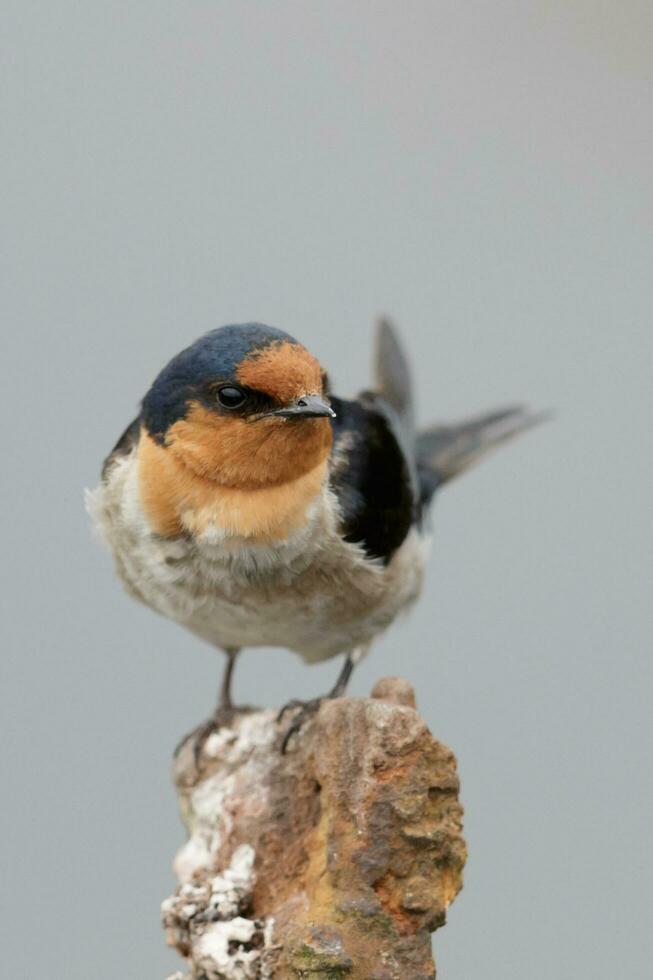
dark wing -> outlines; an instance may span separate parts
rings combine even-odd
[[[405,538],[417,515],[416,495],[410,467],[398,436],[395,413],[382,398],[373,394],[364,394],[356,402],[331,397],[336,417],[332,422],[334,437],[330,483],[337,496],[342,516],[342,530],[345,540],[362,545],[368,557],[382,559],[386,564]]]
[[[391,321],[382,317],[377,324],[374,366],[374,390],[395,412],[406,449],[413,450],[415,438],[413,387],[409,362],[399,340],[398,334]]]
[[[362,393],[358,401],[331,400],[338,417],[333,421],[334,439],[332,478],[342,508],[344,537],[348,540],[361,542],[369,556],[380,557],[387,562],[406,536],[412,523],[418,523],[437,489],[500,445],[550,417],[550,413],[535,413],[522,406],[512,406],[449,425],[437,425],[421,432],[416,432],[410,369],[396,332],[389,320],[380,319],[377,330],[375,365],[375,393]]]
[[[141,424],[141,416],[139,415],[132,421],[122,434],[112,450],[104,461],[102,469],[102,477],[105,477],[110,467],[115,460],[130,453],[139,440]]]

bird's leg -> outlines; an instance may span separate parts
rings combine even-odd
[[[366,648],[357,648],[346,656],[344,664],[332,689],[324,696],[305,701],[298,699],[293,699],[282,707],[277,717],[278,723],[282,720],[287,711],[297,708],[300,709],[293,719],[283,738],[281,749],[282,754],[285,754],[289,742],[293,735],[298,733],[306,722],[315,715],[323,701],[341,697],[345,692],[352,673],[355,666],[366,652]]]
[[[227,663],[223,672],[218,703],[216,707],[216,714],[225,711],[233,712],[235,710],[232,699],[231,692],[231,686],[236,658],[239,650],[234,648],[230,648],[225,651],[227,658]]]
[[[279,712],[277,718],[278,722],[282,720],[286,712],[295,708],[302,708],[309,704],[319,704],[322,700],[334,699],[344,694],[355,665],[360,658],[356,656],[356,651],[347,655],[342,668],[334,685],[330,691],[324,696],[306,701],[299,699],[292,699],[283,706]]]
[[[239,648],[226,648],[225,652],[227,660],[222,676],[217,704],[212,715],[204,722],[185,736],[178,744],[175,750],[175,757],[189,740],[193,738],[193,751],[196,767],[199,767],[199,762],[202,750],[210,735],[229,724],[238,710],[233,703],[231,695],[231,686],[236,658],[239,652]]]

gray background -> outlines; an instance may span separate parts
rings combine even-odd
[[[396,316],[413,357],[422,420],[455,416],[516,398],[558,409],[558,418],[444,491],[437,507],[437,542],[424,597],[407,621],[396,626],[355,674],[353,692],[364,695],[379,676],[400,672],[414,682],[427,722],[459,755],[470,855],[465,888],[435,946],[442,980],[650,977],[651,941],[651,338],[652,6],[643,2],[241,2],[2,2],[3,379],[2,614],[3,904],[2,977],[161,978],[177,965],[159,933],[158,904],[173,886],[169,863],[183,837],[167,772],[177,736],[207,715],[220,666],[212,650],[124,597],[83,513],[82,494],[155,373],[182,346],[216,324],[257,318],[282,326],[306,342],[330,370],[341,394],[367,384],[371,320],[381,310]],[[266,705],[326,689],[339,665],[307,668],[284,651],[245,655],[237,677],[237,695]]]

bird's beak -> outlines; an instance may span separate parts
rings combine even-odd
[[[267,413],[258,418],[267,418],[272,417],[297,419],[304,418],[314,418],[325,417],[332,418],[336,417],[336,413],[321,396],[311,394],[302,396],[296,399],[286,407]]]

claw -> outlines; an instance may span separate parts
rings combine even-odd
[[[285,754],[290,740],[292,736],[300,732],[305,723],[311,719],[317,712],[325,698],[316,698],[308,701],[303,701],[294,699],[286,704],[281,710],[278,716],[278,721],[280,721],[287,710],[294,708],[301,708],[293,719],[283,738],[281,746],[281,755]]]
[[[238,711],[234,708],[222,707],[209,718],[184,736],[175,747],[174,754],[175,758],[179,755],[183,748],[189,741],[193,740],[193,758],[196,771],[200,773],[203,767],[201,763],[204,748],[210,736],[222,728],[230,725]]]
[[[287,712],[294,709],[303,707],[308,702],[305,702],[300,699],[292,699],[285,703],[279,711],[276,718],[276,722],[280,723]]]

